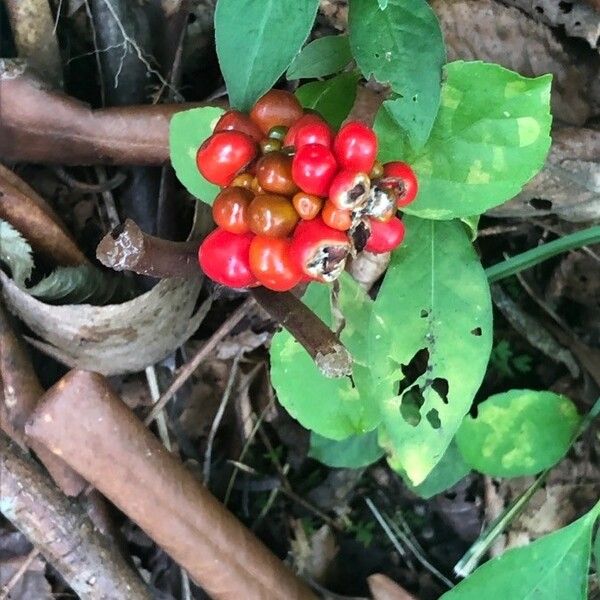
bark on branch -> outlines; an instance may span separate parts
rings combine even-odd
[[[73,370],[49,390],[28,425],[27,433],[59,455],[116,505],[162,547],[215,599],[227,600],[271,598],[275,600],[307,600],[315,598],[310,590],[297,578],[249,531],[235,519],[145,427],[110,388],[102,375]],[[63,432],[68,428],[71,434],[66,437]]]
[[[79,505],[71,502],[56,488],[36,463],[0,433],[0,510],[36,547],[61,574],[67,582],[80,597],[91,600],[151,600],[150,594],[135,572],[128,565],[114,546],[95,529],[92,522]]]

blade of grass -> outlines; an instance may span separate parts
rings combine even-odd
[[[600,224],[562,237],[507,259],[506,260],[486,269],[486,274],[490,283],[493,283],[532,267],[552,257],[567,251],[579,248],[591,244],[600,243]]]

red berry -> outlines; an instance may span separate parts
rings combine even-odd
[[[213,218],[216,224],[221,228],[229,232],[236,234],[243,234],[250,230],[248,223],[248,208],[254,197],[253,191],[242,187],[232,186],[223,189],[216,197],[212,207]]]
[[[399,161],[384,164],[384,171],[383,178],[380,182],[382,186],[390,188],[395,192],[396,196],[397,207],[403,207],[411,203],[416,198],[418,191],[418,182],[415,174],[413,170],[408,164]]]
[[[319,144],[330,148],[333,142],[334,134],[331,128],[324,122],[312,122],[304,125],[298,129],[295,135],[295,140],[294,145],[297,150],[303,146],[310,144]]]
[[[257,279],[263,286],[275,291],[288,291],[297,285],[303,279],[303,273],[292,259],[289,253],[291,243],[290,239],[261,236],[256,236],[251,243],[249,252],[250,268]]]
[[[331,202],[331,200],[327,200],[324,204],[321,214],[324,223],[334,229],[341,231],[346,231],[352,227],[352,214],[350,210],[341,209]]]
[[[309,221],[303,221],[296,227],[290,248],[290,256],[308,277],[323,282],[331,282],[338,278],[343,270],[350,251],[350,243],[348,237],[344,232],[333,229],[324,224],[322,218],[318,217]]]
[[[304,192],[324,197],[328,194],[329,188],[337,170],[337,165],[334,157],[330,150],[325,146],[314,144],[309,144],[300,148],[294,156],[292,166],[292,175],[295,182]]]
[[[284,138],[283,143],[284,147],[296,146],[296,133],[302,128],[307,125],[324,125],[328,127],[327,123],[322,118],[315,114],[309,113],[304,115],[291,125]]]
[[[260,98],[253,107],[250,112],[250,118],[255,122],[266,136],[273,127],[280,126],[289,127],[303,115],[303,110],[298,100],[292,93],[282,90],[272,89]]]
[[[234,130],[243,133],[251,137],[256,142],[261,142],[263,135],[259,127],[252,121],[248,115],[236,110],[230,110],[223,114],[217,123],[214,129],[214,132]]]
[[[356,210],[366,203],[369,195],[370,185],[370,180],[367,174],[362,172],[355,172],[347,170],[342,170],[336,175],[331,184],[329,192],[329,199],[337,208],[347,210]]]
[[[240,234],[234,234],[218,228],[205,238],[200,247],[198,256],[201,269],[209,278],[223,285],[233,288],[243,288],[258,285],[256,278],[250,270],[249,257],[250,245],[254,236],[250,233]]]
[[[373,130],[363,123],[356,121],[352,121],[347,123],[341,128],[336,137],[334,143],[334,152],[340,167],[354,171],[358,171],[369,173],[373,167],[377,153],[377,137]]]
[[[257,152],[256,145],[248,135],[235,131],[222,131],[214,134],[203,143],[197,153],[196,160],[198,169],[205,179],[220,186],[227,186],[241,170],[253,160]]]
[[[369,220],[371,229],[369,237],[364,250],[377,254],[388,252],[392,251],[402,243],[405,232],[405,227],[402,221],[398,217],[394,217],[386,222],[379,221],[374,219]]]

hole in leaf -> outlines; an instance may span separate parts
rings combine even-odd
[[[576,21],[574,24],[574,27],[579,27],[581,26],[581,22],[580,21]]]
[[[448,404],[448,400],[449,384],[446,378],[435,378],[431,383],[431,387],[438,395],[444,403],[444,404]]]
[[[559,1],[559,8],[563,13],[567,14],[571,12],[573,7],[573,3],[565,1],[561,1],[560,3]]]
[[[399,382],[398,395],[400,395],[406,390],[420,377],[426,373],[429,360],[429,352],[427,348],[423,348],[416,352],[416,353],[407,365],[399,365],[404,378]]]
[[[444,497],[448,499],[449,500],[455,500],[457,496],[457,493],[453,491],[448,492],[444,493]]]
[[[432,428],[438,430],[441,426],[441,422],[438,411],[434,408],[427,412],[426,416],[427,420],[432,427]]]
[[[425,400],[418,385],[415,385],[403,395],[400,409],[401,415],[408,424],[415,427],[420,423],[421,419],[420,409],[423,405]]]
[[[477,327],[470,331],[470,333],[473,335],[479,337],[482,335],[482,329],[481,327]]]
[[[538,14],[544,14],[544,11],[543,7],[537,6],[536,5],[535,10]]]
[[[197,20],[197,16],[195,13],[191,12],[188,17],[188,23],[192,24],[193,23]]]
[[[429,315],[429,311],[424,309],[423,308],[420,312],[420,317],[423,318],[427,318]]]
[[[418,96],[416,95],[412,97],[412,101],[415,102],[417,102],[418,98]]]
[[[375,58],[379,59],[380,58],[380,54],[378,53],[376,53],[374,54]]]
[[[552,203],[550,200],[539,198],[532,198],[529,202],[530,206],[537,210],[545,210],[547,211],[552,209]]]

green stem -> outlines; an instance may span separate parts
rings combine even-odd
[[[600,224],[562,237],[558,239],[509,258],[506,260],[486,269],[486,274],[490,283],[495,282],[532,267],[554,256],[567,251],[591,244],[600,243]]]

